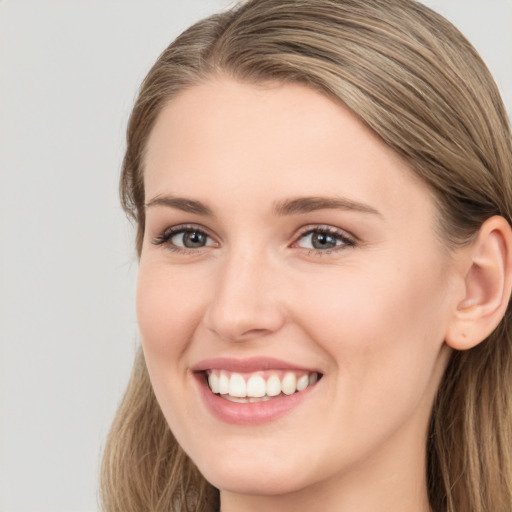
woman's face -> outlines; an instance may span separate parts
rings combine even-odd
[[[388,485],[397,478],[423,477],[425,444],[429,413],[449,352],[443,342],[454,300],[453,265],[436,232],[435,210],[429,190],[416,179],[404,163],[347,109],[308,87],[294,84],[256,86],[218,79],[185,90],[165,107],[152,132],[145,161],[146,223],[139,273],[137,310],[145,357],[157,399],[176,438],[209,481],[227,493],[254,494],[281,494],[334,482],[338,490],[370,474]],[[215,392],[207,384],[209,374]]]

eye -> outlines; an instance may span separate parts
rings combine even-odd
[[[317,251],[329,251],[348,246],[355,246],[355,241],[339,230],[329,227],[315,227],[302,233],[294,245],[301,248]]]
[[[160,235],[153,240],[153,244],[158,245],[166,245],[171,249],[178,251],[183,250],[190,250],[199,249],[210,246],[215,246],[216,244],[213,240],[207,233],[196,226],[176,226],[167,229]]]
[[[185,231],[174,235],[170,238],[170,242],[174,245],[189,248],[198,248],[206,246],[208,239],[207,235],[201,232],[197,231]]]

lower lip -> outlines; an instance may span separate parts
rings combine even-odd
[[[199,384],[201,395],[206,405],[212,414],[223,422],[241,425],[255,425],[273,421],[286,414],[301,404],[303,400],[307,398],[316,385],[290,395],[282,395],[266,401],[250,403],[241,403],[228,401],[217,394],[212,393],[209,387],[206,383],[203,374],[195,374],[196,378]]]

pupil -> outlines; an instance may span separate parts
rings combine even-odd
[[[197,232],[185,232],[183,238],[183,242],[185,247],[192,248],[196,248],[204,246],[206,242],[206,238],[204,234]]]
[[[336,239],[332,236],[328,234],[324,233],[315,233],[312,237],[312,244],[315,249],[330,249],[336,247]]]

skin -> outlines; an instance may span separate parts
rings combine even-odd
[[[345,107],[302,85],[290,84],[247,85],[221,77],[187,89],[165,106],[150,136],[145,165],[147,218],[139,271],[137,311],[145,357],[157,399],[176,438],[209,481],[221,490],[222,512],[243,511],[411,512],[429,510],[425,479],[425,446],[429,413],[450,352],[444,341],[462,294],[456,256],[447,252],[436,231],[436,211],[428,188],[417,180],[407,165]],[[232,425],[215,418],[204,404],[191,368],[210,357],[248,358],[257,356],[272,357],[322,372],[322,378],[299,405],[275,421],[256,425]],[[364,205],[369,211],[351,208],[323,208],[312,212],[276,213],[275,203],[307,196],[341,198]],[[154,244],[170,226],[198,227],[209,235],[203,248],[182,248],[183,236],[177,235],[166,243]],[[314,229],[327,226],[351,240],[330,250],[314,249],[303,228]],[[204,203],[212,215],[188,212],[154,200],[166,196],[181,197]]]

